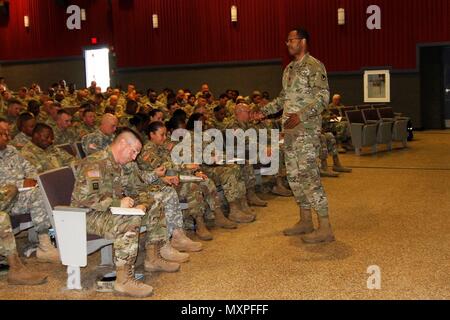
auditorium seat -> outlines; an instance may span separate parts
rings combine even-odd
[[[371,147],[374,154],[376,152],[377,136],[377,130],[378,124],[367,124],[364,119],[362,113],[358,110],[353,111],[346,111],[346,118],[348,119],[351,137],[352,143],[355,149],[355,153],[358,155],[361,155],[361,147]]]
[[[386,144],[388,150],[392,150],[392,139],[393,121],[387,120],[386,121],[381,119],[377,110],[375,109],[363,109],[362,112],[364,119],[366,123],[373,123],[378,124],[377,133],[377,144]]]

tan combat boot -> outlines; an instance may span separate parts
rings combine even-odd
[[[167,261],[161,257],[160,250],[162,246],[159,242],[156,244],[152,244],[146,247],[146,257],[144,261],[144,270],[148,272],[170,272],[168,273],[177,272],[180,268],[180,264],[173,262]]]
[[[327,217],[323,217],[319,216],[319,229],[309,234],[303,236],[302,239],[305,243],[313,244],[317,243],[328,242],[336,241],[334,236],[329,222],[329,218]]]
[[[47,278],[46,274],[38,272],[34,272],[28,269],[22,262],[19,257],[17,253],[15,253],[7,257],[9,268],[8,276],[7,280],[8,284],[15,285],[39,285],[45,283]]]
[[[40,262],[59,263],[60,263],[60,256],[58,251],[53,245],[51,242],[49,235],[46,232],[45,234],[41,234],[38,236],[39,240],[39,244],[36,253],[37,260]]]
[[[332,172],[328,170],[328,166],[327,161],[326,159],[322,160],[321,161],[320,176],[323,177],[331,177],[335,178],[339,177],[339,174],[335,173]]]
[[[281,177],[277,177],[276,181],[276,185],[272,188],[272,192],[273,194],[285,197],[290,197],[293,195],[292,191],[286,188],[283,183],[283,178]]]
[[[314,228],[312,218],[312,214],[311,209],[300,208],[300,219],[293,227],[289,228],[288,228],[283,231],[284,235],[289,236],[299,235],[306,234],[310,233],[314,231]]]
[[[247,190],[247,196],[248,204],[251,206],[265,207],[267,206],[267,202],[262,200],[257,196],[255,191],[254,188],[249,188],[251,189]]]
[[[338,156],[336,155],[334,156],[333,157],[333,171],[337,172],[350,173],[352,172],[352,169],[350,168],[344,167],[340,162],[340,160]]]
[[[255,217],[244,212],[240,210],[238,202],[239,200],[235,201],[230,203],[230,210],[229,219],[234,222],[239,223],[249,223],[254,221]]]
[[[149,285],[135,279],[134,274],[134,269],[131,264],[127,264],[124,266],[116,267],[116,280],[114,284],[114,293],[118,295],[130,296],[131,297],[142,298],[150,296],[153,292],[153,288]]]
[[[221,208],[218,208],[214,211],[215,219],[214,221],[216,226],[221,228],[228,229],[235,229],[237,228],[237,224],[231,221],[225,217],[223,213]]]
[[[209,241],[213,239],[213,237],[212,235],[206,226],[204,221],[203,216],[197,216],[199,217],[195,217],[195,224],[196,222],[195,230],[196,234],[201,240],[205,241]]]
[[[193,241],[185,235],[184,230],[180,228],[174,230],[172,237],[171,243],[172,247],[181,252],[197,252],[202,250],[202,243]]]
[[[172,262],[181,263],[187,262],[189,259],[189,254],[180,252],[171,246],[170,241],[167,241],[160,249],[160,253],[162,257],[163,258],[168,261]]]

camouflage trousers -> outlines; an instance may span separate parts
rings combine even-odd
[[[145,216],[129,216],[113,215],[109,210],[105,212],[99,212],[99,211],[88,213],[86,218],[87,230],[88,234],[94,234],[114,241],[113,245],[114,249],[114,261],[117,266],[122,266],[126,264],[134,264],[138,253],[140,230],[141,225],[146,227],[145,242],[147,246],[161,241],[165,241],[167,234],[165,229],[163,212],[160,203],[154,202],[147,211]]]
[[[331,131],[335,136],[338,143],[343,143],[349,140],[350,139],[349,128],[348,122],[344,121],[340,121],[342,122],[331,122],[326,125],[326,131]]]
[[[180,198],[186,201],[189,209],[183,210],[184,216],[184,227],[187,229],[194,229],[194,220],[198,217],[203,217],[208,220],[215,220],[214,211],[221,207],[221,201],[214,183],[211,179],[209,179],[199,182],[193,182],[181,183],[177,190]]]
[[[202,166],[202,169],[209,178],[213,181],[216,186],[220,186],[221,185],[224,191],[224,195],[228,202],[233,202],[241,198],[246,195],[246,191],[245,184],[241,179],[240,173],[240,169],[238,165],[232,164],[234,165],[214,166]]]
[[[8,256],[16,252],[16,244],[12,229],[10,220],[9,215],[5,212],[0,211],[0,256]]]
[[[31,217],[35,230],[39,234],[47,233],[51,225],[47,212],[45,208],[42,196],[38,186],[28,191],[20,192],[12,204],[10,211],[10,215],[13,216],[25,214],[29,213]]]
[[[183,214],[181,210],[178,195],[176,190],[172,187],[166,185],[157,185],[151,186],[149,192],[153,197],[156,202],[161,205],[164,210],[165,217],[167,229],[167,237],[170,239],[175,229],[183,228]]]
[[[246,189],[247,190],[255,188],[256,183],[256,179],[253,166],[252,164],[243,164],[245,165],[240,165],[240,169],[241,179],[244,181]]]
[[[320,140],[319,136],[312,135],[304,136],[297,136],[290,134],[286,134],[285,139],[285,158],[287,173],[287,177],[288,181],[297,203],[300,207],[307,209],[314,208],[319,215],[324,217],[328,216],[328,201],[323,187],[321,181],[319,167],[317,161],[319,154],[320,144]]]
[[[320,150],[320,157],[319,155],[320,160],[325,160],[327,159],[329,154],[333,155],[334,156],[338,155],[337,144],[336,139],[332,133],[328,132],[320,135],[320,141],[321,145]]]

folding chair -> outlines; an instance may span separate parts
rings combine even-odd
[[[355,152],[357,155],[361,155],[361,148],[370,146],[372,148],[372,152],[376,154],[377,134],[377,130],[378,124],[367,124],[364,119],[362,113],[358,110],[353,111],[346,111],[346,116],[349,122],[350,131],[352,143],[355,149]]]
[[[77,156],[77,155],[72,145],[67,143],[68,144],[61,144],[56,146],[56,147],[65,151],[71,155],[75,157]]]
[[[406,117],[397,116],[391,107],[387,107],[385,108],[381,108],[377,109],[380,118],[386,121],[390,121],[394,122],[392,132],[392,140],[402,142],[403,147],[407,147],[408,129],[407,129],[410,118]]]
[[[44,203],[52,225],[56,233],[56,239],[63,266],[67,265],[67,288],[81,290],[81,282],[80,267],[85,267],[87,264],[87,255],[95,252],[101,248],[101,265],[113,265],[112,258],[112,241],[93,235],[87,235],[86,228],[86,213],[90,210],[83,208],[76,208],[70,207],[71,197],[75,182],[75,178],[72,169],[68,167],[66,167],[48,171],[38,176],[38,182],[44,199]]]
[[[378,124],[377,133],[377,144],[386,144],[388,149],[388,150],[392,150],[392,137],[393,121],[385,121],[379,117],[379,112],[375,109],[366,109],[362,111],[364,119],[366,123],[373,123]]]
[[[80,159],[82,159],[86,157],[86,155],[82,147],[82,143],[81,142],[77,142],[73,144],[73,148],[74,148],[76,152],[76,156]]]

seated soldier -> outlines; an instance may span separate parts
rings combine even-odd
[[[194,182],[181,182],[176,189],[180,198],[186,198],[189,207],[186,211],[185,220],[193,217],[196,233],[201,240],[211,240],[212,236],[205,225],[204,216],[207,210],[206,203],[215,214],[215,224],[220,227],[227,228],[236,228],[235,224],[225,218],[221,209],[221,203],[218,197],[216,186],[208,177],[199,170],[199,165],[189,164],[181,166],[174,164],[171,157],[171,153],[166,143],[167,138],[166,133],[166,128],[162,122],[154,122],[148,127],[150,141],[144,147],[142,152],[138,158],[138,164],[141,170],[152,171],[163,165],[166,169],[178,174],[183,173],[189,175],[194,175],[203,179],[203,181],[198,183]]]
[[[92,133],[97,130],[96,121],[96,114],[93,106],[88,104],[84,106],[84,110],[81,114],[81,123],[76,128],[78,135],[80,141],[85,135]]]
[[[154,109],[149,112],[150,123],[153,122],[157,121],[161,121],[162,122],[164,118],[164,114],[162,110],[158,109]]]
[[[330,172],[328,169],[327,159],[329,154],[331,153],[333,160],[333,171],[337,172],[341,172],[348,173],[352,172],[352,169],[350,168],[343,167],[341,163],[339,158],[336,140],[333,134],[328,132],[329,133],[322,133],[320,136],[321,145],[319,158],[321,162],[320,171],[320,175],[323,177],[336,177],[340,176],[336,173]]]
[[[32,133],[32,139],[21,149],[21,155],[34,166],[39,174],[49,170],[60,168],[64,166],[69,166],[75,162],[77,159],[65,151],[53,145],[54,136],[52,128],[46,124],[38,123]]]
[[[137,113],[139,107],[137,101],[128,99],[126,103],[126,107],[125,111],[122,116],[118,117],[119,119],[119,125],[122,126],[127,127],[131,127],[130,123],[130,119],[134,117]]]
[[[253,165],[247,163],[244,165],[240,165],[241,174],[245,182],[247,193],[247,198],[249,205],[254,206],[267,207],[267,202],[260,199],[256,194],[255,190],[256,180],[253,168]],[[235,130],[239,129],[246,130],[253,128],[250,122],[250,110],[248,105],[244,103],[239,103],[235,108],[235,117],[234,121],[230,122],[226,129],[231,129]],[[246,148],[248,147],[248,143],[246,143]]]
[[[332,101],[326,109],[322,113],[322,128],[324,132],[331,132],[335,136],[338,143],[338,153],[345,153],[347,152],[345,144],[350,140],[350,136],[348,132],[348,122],[344,121],[338,121],[337,115],[331,112],[331,109],[341,108],[345,106],[341,102],[341,97],[339,94],[335,94],[332,98]]]
[[[0,116],[2,117],[9,123],[10,127],[10,133],[12,138],[14,138],[18,133],[18,129],[16,125],[18,117],[21,112],[23,107],[20,101],[16,99],[11,99],[7,101],[7,108],[4,114]]]
[[[72,117],[67,111],[62,109],[57,112],[56,125],[52,127],[54,135],[54,144],[57,145],[66,144],[70,144],[74,143],[78,140],[78,136],[76,132],[72,126]]]
[[[91,155],[81,161],[76,170],[76,181],[72,196],[72,206],[89,208],[86,219],[88,233],[98,235],[114,241],[114,260],[116,268],[116,278],[114,289],[116,293],[136,297],[147,297],[154,291],[152,287],[136,280],[134,276],[134,264],[138,253],[140,226],[146,226],[145,240],[146,252],[144,267],[147,272],[161,271],[170,272],[177,272],[181,266],[177,263],[166,261],[161,255],[163,246],[168,240],[168,236],[161,213],[163,207],[166,218],[175,211],[179,211],[179,205],[175,190],[169,188],[163,191],[154,185],[155,181],[165,174],[164,168],[158,168],[155,172],[147,173],[140,171],[134,161],[141,150],[142,144],[138,135],[134,131],[123,127],[123,131],[116,136],[112,144],[104,150]],[[113,215],[109,207],[136,208],[145,212],[145,216]]]
[[[36,124],[36,121],[34,115],[28,112],[21,114],[18,118],[17,123],[17,127],[19,130],[19,132],[11,142],[11,144],[19,150],[26,144],[31,141],[32,132]]]
[[[38,235],[39,243],[36,254],[38,261],[59,263],[60,259],[58,251],[51,243],[48,231],[51,225],[44,204],[41,193],[37,185],[37,173],[35,168],[26,160],[21,155],[13,146],[8,145],[10,139],[9,130],[9,126],[6,120],[0,118],[0,185],[14,185],[18,188],[31,188],[20,193],[11,203],[11,209],[7,211],[12,216],[30,213],[34,227]]]
[[[16,197],[18,192],[16,185],[1,185],[0,188],[0,256],[6,256],[9,267],[7,282],[12,285],[39,285],[45,283],[48,275],[41,273],[32,271],[23,264],[17,251],[15,238],[13,233],[9,215],[6,212],[13,201]]]
[[[253,211],[249,208],[246,197],[245,183],[242,180],[239,166],[234,164],[214,165],[201,164],[200,168],[209,178],[213,180],[216,186],[222,186],[225,197],[230,206],[230,212],[228,219],[234,222],[241,223],[249,223],[254,221],[256,217]],[[204,123],[205,119],[203,115],[195,112],[189,119],[186,125],[186,129],[190,131],[191,146],[194,146],[194,133],[195,123],[199,121]],[[185,140],[187,137],[183,137]]]
[[[222,131],[225,131],[230,122],[230,120],[226,118],[226,109],[224,106],[220,105],[214,108],[214,115],[211,124],[212,127]]]
[[[61,105],[51,100],[46,100],[43,104],[40,111],[36,121],[41,123],[45,123],[53,127],[56,126],[56,122],[58,115],[58,111],[61,110]]]
[[[36,119],[38,118],[41,111],[40,110],[40,106],[41,106],[39,101],[34,100],[30,100],[28,104],[27,111],[32,114],[33,114]]]
[[[100,151],[104,149],[112,143],[117,128],[118,120],[116,116],[107,112],[102,118],[101,123],[98,129],[94,132],[83,137],[81,142],[84,153],[87,155]]]

